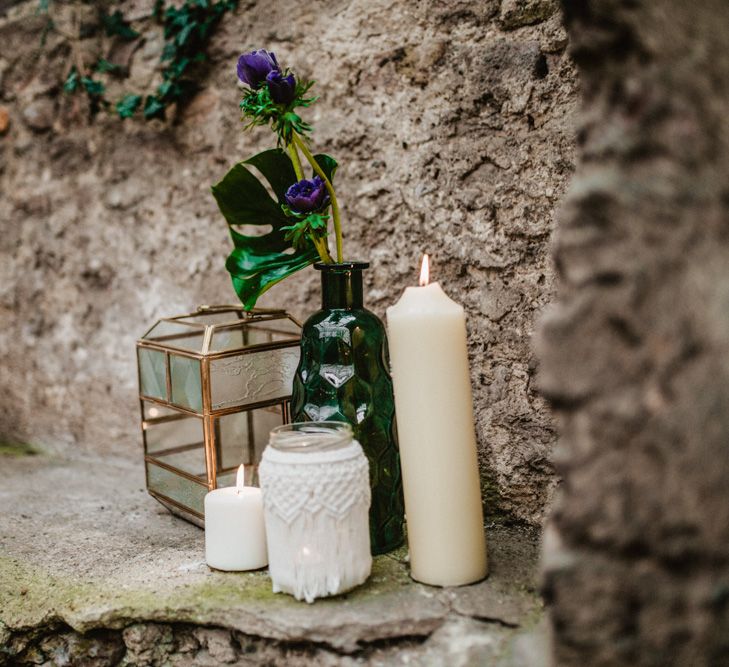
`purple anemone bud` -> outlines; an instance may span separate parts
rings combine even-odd
[[[238,60],[237,69],[238,78],[244,83],[254,89],[259,88],[265,81],[270,72],[274,70],[280,70],[274,53],[261,49],[241,55]]]
[[[309,213],[317,211],[325,207],[329,202],[329,197],[323,179],[317,175],[311,180],[304,179],[290,186],[285,195],[286,202],[292,211],[299,213]]]
[[[289,74],[285,76],[278,70],[273,70],[268,73],[266,79],[271,98],[275,103],[287,105],[293,101],[296,95],[296,80],[293,74]]]

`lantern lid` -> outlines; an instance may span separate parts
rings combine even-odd
[[[200,306],[196,312],[177,316],[159,319],[142,337],[140,341],[159,347],[182,350],[202,355],[226,353],[295,342],[300,339],[301,325],[295,318],[283,310],[257,308],[249,311],[235,305],[220,305],[218,306]]]

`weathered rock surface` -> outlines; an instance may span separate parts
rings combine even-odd
[[[534,529],[493,527],[488,530],[492,574],[482,584],[441,590],[414,583],[408,576],[405,550],[377,558],[368,584],[340,598],[320,600],[311,606],[284,595],[274,595],[266,572],[226,573],[211,571],[204,563],[204,535],[201,530],[172,516],[145,492],[142,468],[124,460],[80,458],[72,461],[18,452],[12,458],[8,448],[0,457],[3,474],[0,497],[0,664],[161,665],[262,665],[376,665],[399,664],[457,665],[492,664],[502,667],[537,667],[546,663],[540,599],[535,589],[538,533]]]
[[[545,20],[557,12],[559,8],[558,0],[502,0],[500,11],[500,21],[502,26],[507,30],[516,29],[527,25],[531,25]]]
[[[139,457],[134,341],[156,318],[186,312],[198,304],[235,301],[223,263],[230,249],[226,228],[209,191],[232,163],[272,144],[263,129],[244,135],[239,119],[234,61],[243,49],[266,46],[303,76],[315,78],[321,100],[306,116],[314,123],[316,147],[339,158],[339,192],[345,212],[346,255],[372,260],[366,286],[368,304],[381,315],[416,278],[421,253],[432,253],[435,279],[467,308],[482,476],[488,511],[538,523],[556,482],[552,465],[553,427],[543,401],[533,390],[530,342],[534,318],[551,296],[552,272],[547,253],[554,208],[572,171],[576,72],[565,52],[566,36],[552,2],[434,0],[418,3],[364,0],[302,3],[281,0],[242,3],[238,12],[225,18],[212,43],[210,64],[199,72],[200,93],[168,123],[119,120],[103,113],[89,122],[83,96],[66,96],[59,89],[76,57],[65,37],[51,31],[41,46],[45,22],[34,1],[14,5],[0,21],[0,100],[15,121],[0,139],[0,382],[0,437],[39,444],[58,452],[83,451]],[[153,0],[137,0],[122,7],[142,36],[138,48],[106,55],[129,67],[129,79],[108,82],[110,95],[152,91],[159,80],[160,30],[150,18]],[[271,290],[261,305],[285,305],[303,317],[319,306],[317,276],[311,269]],[[90,61],[107,49],[99,30],[78,45]],[[71,12],[79,3],[58,4],[70,26]]]
[[[555,241],[555,262],[559,270],[559,299],[541,324],[539,385],[559,412],[562,436],[556,458],[564,482],[546,544],[547,591],[556,642],[556,663],[568,667],[620,665],[729,665],[729,333],[729,200],[727,182],[729,171],[729,50],[729,4],[722,2],[689,3],[678,0],[571,0],[565,4],[574,58],[581,71],[584,111],[580,137],[581,164],[569,192]]]

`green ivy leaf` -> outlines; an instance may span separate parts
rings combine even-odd
[[[157,96],[161,99],[163,99],[169,95],[172,90],[174,85],[173,81],[168,79],[164,81],[157,89]]]
[[[116,35],[127,41],[131,41],[139,36],[138,32],[134,30],[124,18],[120,10],[116,10],[113,14],[103,16],[103,22],[107,36],[112,36]]]
[[[142,100],[142,96],[137,94],[127,94],[116,104],[115,108],[120,118],[124,119],[132,117],[139,107]]]
[[[109,102],[104,98],[105,88],[104,83],[87,76],[81,77],[80,82],[87,95],[89,103],[89,110],[92,115],[95,115],[102,107],[106,109],[109,105]]]
[[[231,276],[234,288],[245,308],[251,310],[262,293],[288,276],[316,261],[319,256],[310,240],[305,239],[301,247],[293,251],[291,240],[286,240],[286,232],[283,228],[289,226],[290,221],[281,208],[286,190],[297,181],[290,158],[281,149],[271,149],[258,154],[244,162],[236,164],[221,181],[213,186],[212,191],[220,209],[228,224],[234,247],[226,262],[226,267]],[[271,232],[258,236],[245,235],[235,228],[242,225],[271,226]],[[272,199],[265,187],[250,170],[248,165],[256,168],[269,183],[277,199]]]
[[[150,95],[146,97],[143,113],[144,118],[147,119],[158,117],[162,117],[166,106],[163,102],[153,95]]]
[[[174,42],[169,42],[165,44],[160,59],[162,63],[163,62],[171,60],[176,56],[177,52],[177,48]]]
[[[176,79],[181,77],[184,73],[190,63],[190,59],[186,57],[183,57],[178,59],[173,63],[169,67],[167,71],[170,76]]]
[[[73,93],[78,89],[79,83],[80,78],[77,70],[75,66],[73,66],[66,79],[64,83],[63,88],[64,92],[69,93]]]
[[[81,82],[84,88],[89,96],[98,98],[102,97],[105,91],[105,86],[101,81],[95,80],[89,77],[82,77]]]
[[[197,26],[197,24],[192,22],[186,24],[175,37],[175,42],[178,47],[183,47],[186,43]]]
[[[118,73],[121,69],[118,65],[114,64],[103,58],[100,58],[97,63],[95,70],[99,73]]]
[[[159,0],[154,0],[152,12],[155,19],[162,23],[165,40],[161,61],[166,65],[162,73],[163,81],[153,95],[148,95],[144,101],[143,114],[145,119],[164,118],[166,108],[173,104],[184,105],[196,92],[199,88],[192,76],[194,66],[207,60],[206,51],[210,37],[225,14],[238,6],[240,0],[179,0],[174,4]],[[63,85],[64,92],[72,93],[84,90],[89,98],[89,107],[92,115],[102,108],[111,108],[111,103],[104,96],[106,91],[103,83],[94,79],[93,75],[82,78],[76,68],[72,67]],[[129,40],[138,38],[139,34],[124,17],[119,9],[110,14],[104,13],[102,20],[107,35]],[[131,117],[141,103],[132,95],[120,100],[114,105],[122,118]],[[100,57],[93,72],[121,76],[125,73],[122,67]],[[44,14],[47,20],[41,36],[41,44],[45,44],[46,34],[55,27],[48,13],[50,0],[38,0],[38,13]],[[84,0],[84,4],[95,4],[89,0]]]

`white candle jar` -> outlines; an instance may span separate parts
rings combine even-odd
[[[269,445],[264,451],[259,469],[259,477],[262,491],[269,559],[269,570],[274,592],[285,592],[311,603],[314,599],[343,593],[363,583],[370,574],[372,562],[370,547],[369,510],[371,498],[368,463],[359,443],[353,439],[351,426],[341,422],[306,422],[278,427],[271,432]]]

